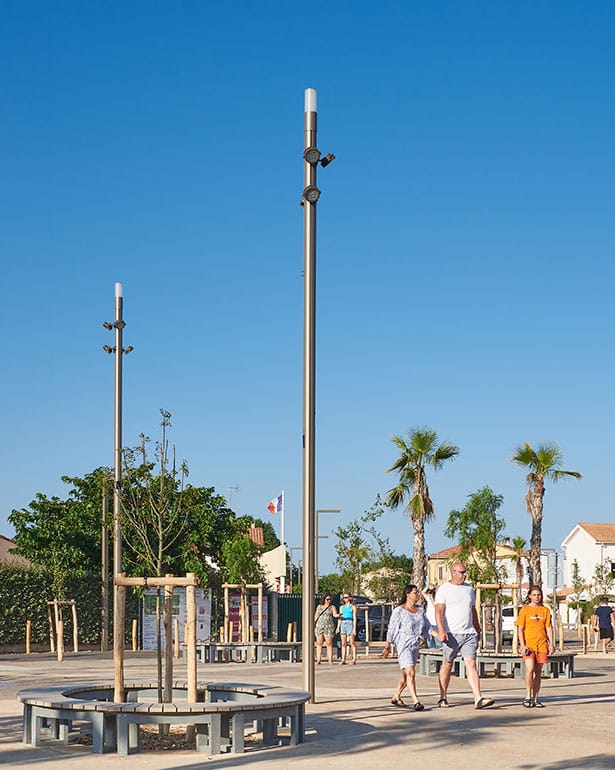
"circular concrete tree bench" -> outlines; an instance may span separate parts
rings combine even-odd
[[[125,755],[139,750],[139,725],[180,724],[194,725],[196,733],[196,750],[215,754],[229,749],[234,753],[244,752],[244,730],[246,723],[257,722],[257,729],[263,733],[263,744],[274,744],[277,740],[277,727],[280,720],[288,721],[290,729],[290,745],[302,743],[305,735],[304,718],[305,703],[311,698],[309,692],[276,686],[235,683],[198,683],[198,703],[186,702],[187,682],[175,682],[173,690],[173,703],[162,703],[152,700],[157,697],[157,686],[150,683],[130,684],[125,687],[127,702],[113,703],[113,686],[104,684],[78,684],[24,689],[16,695],[23,706],[23,744],[41,746],[41,732],[46,727],[50,728],[52,738],[67,743],[74,722],[90,722],[94,753],[115,752]]]

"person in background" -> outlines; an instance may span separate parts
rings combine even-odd
[[[442,643],[442,663],[439,674],[440,699],[437,705],[442,708],[448,708],[447,692],[452,670],[453,663],[457,655],[461,654],[465,664],[467,680],[474,697],[474,708],[483,709],[493,705],[493,698],[482,697],[476,659],[480,626],[476,606],[475,590],[464,580],[467,573],[465,566],[459,562],[451,564],[451,576],[449,581],[441,585],[437,590],[435,600],[438,629],[438,638]]]
[[[534,707],[543,708],[544,704],[538,700],[541,683],[542,667],[547,661],[548,655],[554,652],[554,638],[550,610],[543,605],[543,595],[540,586],[531,586],[529,594],[529,603],[522,607],[516,621],[519,643],[526,670],[525,678],[526,690],[526,695],[522,705],[527,708]]]
[[[431,588],[427,588],[422,591],[422,594],[425,600],[425,606],[424,610],[430,625],[430,632],[427,641],[428,648],[441,648],[442,644],[437,637],[437,633],[438,629],[435,608],[435,603],[434,599],[435,595],[435,589]]]
[[[609,646],[614,637],[615,619],[615,613],[608,603],[608,597],[604,596],[601,600],[600,605],[595,608],[593,618],[592,617],[594,631],[599,633],[599,636],[602,643],[604,653],[607,654]]]
[[[356,607],[354,604],[353,597],[347,593],[342,594],[343,603],[340,608],[338,624],[338,628],[341,638],[341,650],[342,658],[340,665],[346,665],[347,649],[347,644],[351,646],[352,660],[352,665],[356,665],[357,652],[355,639],[356,635]]]
[[[403,690],[407,687],[412,699],[414,711],[423,711],[424,707],[417,697],[415,678],[415,668],[418,660],[421,638],[430,636],[430,624],[424,611],[417,603],[419,596],[419,592],[416,585],[410,584],[405,587],[402,594],[401,602],[392,612],[388,627],[386,643],[382,654],[383,658],[387,658],[392,644],[396,647],[401,674],[397,689],[391,700],[391,704],[398,707],[407,707],[401,697]]]
[[[330,666],[333,662],[333,639],[336,629],[336,620],[339,616],[337,609],[332,602],[332,597],[330,593],[324,593],[320,603],[316,609],[314,618],[316,643],[317,649],[316,664],[319,665],[322,659],[322,652],[323,644],[326,644],[328,662]]]

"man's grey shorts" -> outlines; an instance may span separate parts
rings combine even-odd
[[[478,637],[477,633],[452,635],[449,631],[447,640],[442,643],[442,652],[444,661],[452,662],[459,654],[464,658],[476,658],[478,643]]]

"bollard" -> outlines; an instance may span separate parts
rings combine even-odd
[[[132,652],[136,652],[138,648],[137,641],[137,619],[132,619],[131,629],[132,633]]]
[[[31,620],[28,619],[26,622],[26,649],[25,651],[27,655],[31,654]]]

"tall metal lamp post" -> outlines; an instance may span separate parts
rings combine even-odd
[[[114,331],[114,346],[104,345],[103,349],[109,354],[114,354],[114,463],[113,496],[113,573],[115,579],[122,570],[121,505],[122,459],[122,355],[130,353],[134,348],[130,346],[123,349],[123,330],[126,324],[123,319],[123,283],[115,282],[114,322],[103,322],[103,326],[110,331]],[[120,676],[123,683],[124,627],[124,606],[120,599],[120,593],[114,580],[113,605],[113,642],[116,683]]]
[[[302,652],[304,689],[310,693],[312,702],[315,702],[314,649],[313,639],[314,631],[314,595],[315,507],[315,341],[316,253],[316,205],[321,193],[316,183],[316,171],[319,163],[324,167],[336,157],[330,153],[322,158],[317,146],[317,94],[315,89],[309,88],[305,90],[304,125],[304,186],[301,203],[304,211],[304,361],[303,404],[303,488],[302,505],[303,527],[303,582],[302,605]]]
[[[316,509],[315,514],[315,547],[314,570],[315,589],[318,593],[319,583],[319,540],[321,537],[319,534],[319,518],[320,514],[336,514],[341,513],[341,509]]]

